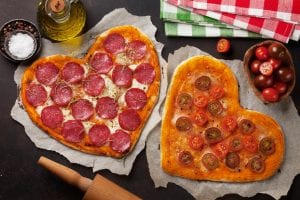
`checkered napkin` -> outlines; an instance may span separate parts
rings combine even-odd
[[[165,31],[167,36],[178,36],[201,37],[248,37],[255,38],[262,36],[249,31],[239,29],[240,28],[223,23],[215,19],[194,13],[188,9],[184,9],[173,5],[161,0],[161,9],[160,16],[165,22]]]
[[[295,23],[299,23],[299,11],[300,7],[298,8],[296,0],[290,0],[284,3],[285,7],[281,1],[279,4],[277,0],[272,0],[272,6],[266,5],[270,0],[260,0],[260,8],[258,8],[258,1],[252,0],[254,1],[242,0],[179,0],[165,0],[174,5],[187,9],[191,9],[195,13],[207,16],[238,27],[262,34],[262,35],[276,39],[283,42],[288,42],[290,38],[299,41],[299,29]],[[290,9],[285,8],[286,5],[290,6]],[[260,16],[255,18],[253,15]],[[281,21],[284,19],[290,21]],[[263,17],[270,17],[268,18],[261,18]]]

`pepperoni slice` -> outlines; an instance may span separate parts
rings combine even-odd
[[[105,82],[103,78],[100,76],[96,74],[91,74],[83,80],[83,88],[86,93],[91,96],[96,96],[100,95],[102,91],[105,86]]]
[[[37,80],[41,83],[45,85],[51,85],[57,80],[59,72],[59,70],[55,64],[51,62],[46,62],[48,63],[44,63],[37,66],[36,75]]]
[[[94,113],[94,109],[92,103],[87,100],[83,99],[81,99],[71,104],[71,109],[73,117],[77,120],[86,120],[90,118]]]
[[[112,73],[112,80],[115,84],[116,85],[120,87],[124,87],[127,88],[131,86],[132,82],[133,74],[132,70],[128,67],[126,66],[122,66],[120,65],[115,67]]]
[[[187,131],[191,129],[192,128],[192,124],[191,120],[187,117],[179,117],[176,121],[176,128],[180,131]]]
[[[140,110],[141,109],[146,105],[147,101],[147,97],[146,93],[142,90],[137,88],[132,88],[128,90],[125,95],[125,100],[128,107],[136,110]]]
[[[82,66],[79,64],[75,62],[70,62],[66,63],[61,72],[62,78],[62,79],[71,84],[75,84],[80,82],[83,78],[84,74],[84,70]]]
[[[125,152],[129,150],[131,145],[131,138],[129,134],[121,130],[117,130],[115,133],[110,136],[110,146],[113,150],[121,153]]]
[[[178,106],[180,107],[178,108],[185,109],[190,109],[192,107],[193,103],[193,99],[191,95],[187,93],[180,93],[177,97],[176,101]]]
[[[96,105],[96,111],[98,115],[98,116],[104,119],[112,119],[116,117],[118,112],[118,104],[113,98],[107,97],[101,97],[103,98],[99,98]]]
[[[126,53],[129,58],[133,60],[140,60],[144,58],[147,52],[147,47],[145,43],[139,40],[134,40],[136,41],[132,41],[129,43],[127,45]]]
[[[103,146],[108,140],[110,135],[110,131],[108,127],[106,125],[102,125],[96,124],[97,125],[93,125],[89,131],[88,135],[90,140],[93,145],[98,146]]]
[[[53,106],[44,107],[41,113],[41,119],[43,124],[48,127],[54,129],[60,127],[63,121],[63,114],[61,110],[60,110],[58,106],[52,105]]]
[[[200,77],[196,79],[195,83],[195,87],[199,90],[204,91],[209,90],[211,86],[211,79],[207,76],[200,76]]]
[[[129,110],[125,110],[120,114],[119,115],[118,120],[121,127],[122,128],[129,131],[133,131],[137,129],[140,125],[141,123],[141,119],[139,115],[136,111],[132,109],[127,109]]]
[[[219,162],[218,158],[213,154],[211,153],[208,153],[204,154],[204,155],[201,160],[204,166],[207,170],[211,170],[210,171],[215,169],[219,167]]]
[[[63,123],[63,124],[61,133],[65,140],[70,142],[77,143],[81,141],[83,139],[84,135],[84,127],[82,123],[80,121],[76,120],[69,120]]]
[[[26,98],[29,104],[35,107],[42,105],[47,101],[47,93],[45,89],[42,85],[38,84],[31,84],[27,86],[25,93]]]
[[[178,158],[180,163],[186,166],[190,165],[191,164],[192,164],[194,158],[193,158],[192,154],[188,151],[182,151],[181,153],[180,151]]]
[[[151,64],[147,63],[143,63],[139,65],[138,65],[136,69],[134,71],[134,78],[139,82],[143,84],[149,85],[150,84],[153,82],[156,74],[154,68]]]
[[[60,83],[55,85],[54,85],[51,90],[50,95],[55,104],[60,106],[64,106],[68,105],[71,100],[73,96],[72,88],[65,83]]]
[[[90,62],[91,67],[98,73],[102,74],[106,74],[107,73],[111,70],[113,66],[113,62],[111,58],[108,54],[104,53],[95,53],[91,61]]]
[[[122,35],[115,33],[111,33],[113,34],[109,34],[104,41],[104,47],[107,52],[114,54],[116,54],[120,52],[124,51],[125,47],[125,40]]]

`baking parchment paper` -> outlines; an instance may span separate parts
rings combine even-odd
[[[160,164],[160,152],[159,148],[160,138],[160,125],[157,126],[151,133],[148,138],[146,151],[150,174],[155,184],[155,187],[166,187],[169,182],[175,183],[185,189],[197,199],[212,200],[229,193],[236,193],[245,196],[252,196],[258,193],[266,193],[271,195],[278,200],[282,195],[286,195],[295,175],[300,172],[300,150],[299,146],[300,138],[300,118],[292,100],[290,97],[282,102],[265,105],[256,97],[249,85],[247,78],[244,73],[243,63],[239,60],[221,60],[229,66],[238,80],[239,86],[239,92],[240,102],[242,107],[258,111],[267,114],[276,120],[282,126],[285,136],[286,148],[284,161],[278,172],[274,176],[267,180],[263,181],[248,183],[225,183],[205,181],[194,181],[178,177],[170,176],[161,169]],[[179,49],[168,56],[168,79],[170,80],[174,70],[181,62],[195,55],[208,55],[208,54],[195,47],[187,46]]]
[[[98,35],[110,28],[121,25],[133,25],[137,27],[150,38],[156,47],[157,52],[162,70],[161,81],[160,96],[158,102],[141,134],[140,138],[133,151],[126,157],[122,159],[116,159],[108,157],[98,156],[83,153],[69,148],[58,142],[49,136],[40,129],[32,122],[27,114],[22,107],[20,99],[17,99],[16,102],[11,111],[11,116],[23,125],[26,133],[35,145],[39,148],[45,149],[57,152],[67,158],[70,162],[80,164],[88,167],[92,167],[94,172],[103,169],[108,169],[112,172],[118,174],[124,174],[128,175],[131,170],[134,161],[136,157],[145,147],[145,141],[150,131],[158,124],[161,119],[159,112],[159,107],[165,95],[167,85],[165,65],[167,64],[161,56],[163,45],[155,40],[156,27],[151,22],[150,16],[136,16],[129,13],[123,8],[115,10],[103,17],[104,18],[85,34],[66,42],[58,43],[53,43],[43,38],[43,48],[41,53],[41,57],[56,54],[62,54],[72,56],[79,58],[83,57],[90,47]],[[19,86],[22,75],[27,66],[21,65],[16,69],[14,78],[17,85]]]

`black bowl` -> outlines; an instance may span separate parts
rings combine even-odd
[[[35,57],[39,52],[41,48],[41,35],[36,25],[35,26],[32,22],[22,19],[15,19],[6,23],[1,27],[0,32],[0,53],[6,58],[14,62],[28,61]],[[10,37],[17,33],[21,33],[26,34],[31,37],[34,41],[34,49],[32,53],[28,56],[25,58],[19,58],[11,54],[9,50],[8,49],[8,42]]]

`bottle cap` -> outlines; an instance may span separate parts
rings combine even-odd
[[[64,10],[65,6],[65,0],[50,0],[49,2],[49,6],[52,11],[52,12],[57,13],[58,13]]]

